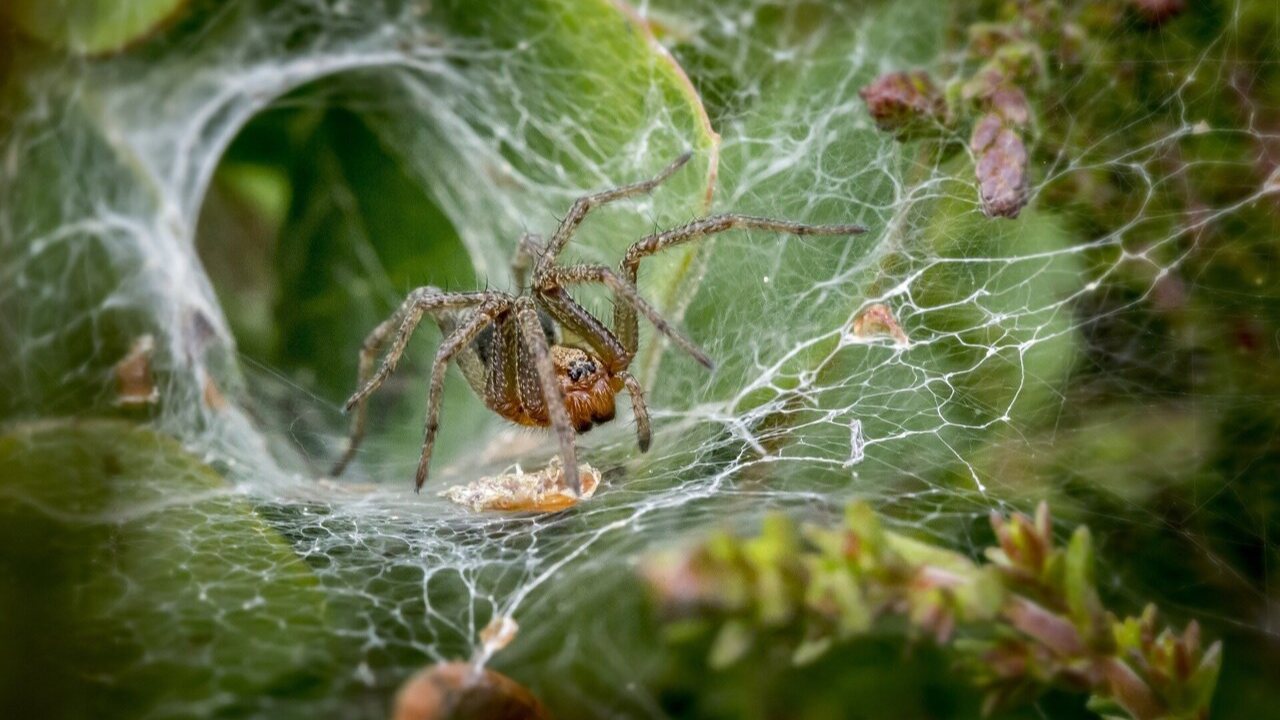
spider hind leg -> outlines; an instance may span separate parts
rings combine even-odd
[[[341,475],[353,459],[365,435],[368,397],[379,388],[395,369],[414,331],[425,315],[433,316],[483,305],[487,302],[510,302],[510,297],[503,293],[483,292],[445,293],[434,287],[424,286],[411,292],[392,315],[373,329],[362,344],[359,357],[357,391],[346,403],[345,410],[353,413],[347,444],[342,454],[331,469],[330,474],[335,477]],[[391,348],[375,374],[374,367],[378,355],[395,333]]]
[[[449,361],[456,355],[469,347],[482,331],[492,326],[496,320],[511,307],[511,298],[502,293],[493,293],[476,310],[469,320],[463,323],[441,343],[432,366],[428,400],[426,425],[422,452],[415,477],[415,491],[419,491],[426,481],[438,427],[438,419],[445,375]]]

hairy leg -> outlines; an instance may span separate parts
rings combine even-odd
[[[634,355],[624,349],[610,330],[578,304],[560,287],[535,293],[534,299],[564,327],[572,331],[587,342],[615,376],[622,379],[632,399],[632,406],[636,421],[638,443],[642,453],[648,450],[651,438],[651,432],[644,392],[638,381],[626,369]]]
[[[600,265],[577,265],[565,267],[553,267],[536,279],[534,289],[539,296],[546,296],[571,284],[594,283],[602,284],[613,292],[617,306],[626,306],[644,316],[661,332],[708,369],[715,366],[709,356],[661,316],[659,312],[640,296],[634,285],[624,279],[611,269]],[[628,348],[629,352],[634,353],[634,348]]]
[[[502,313],[510,310],[511,298],[504,296],[497,296],[483,302],[471,317],[463,323],[443,341],[437,351],[432,367],[423,447],[415,478],[415,492],[419,491],[427,480],[429,465],[438,428],[438,420],[445,375],[449,362],[453,356],[471,344],[484,328],[493,324]]]
[[[543,253],[543,242],[540,235],[529,233],[525,233],[519,238],[515,254],[512,261],[512,276],[517,288],[523,291],[530,271],[537,260]]]
[[[627,371],[616,373],[622,379],[631,398],[631,402],[636,423],[638,445],[641,452],[648,452],[651,440],[651,431],[647,407],[643,389],[639,382]]]
[[[565,482],[576,493],[580,492],[575,443],[576,433],[570,422],[563,393],[557,380],[547,341],[533,301],[528,296],[516,299],[515,312],[525,346],[530,350],[534,361],[537,384],[541,391],[548,418],[559,442]],[[528,372],[527,366],[520,366],[520,373]]]
[[[552,286],[542,289],[535,289],[534,298],[541,308],[563,327],[581,338],[598,356],[611,372],[617,373],[628,367],[634,354],[626,349],[609,328],[588,312],[561,288]]]
[[[518,412],[522,405],[518,384],[520,379],[518,367],[521,351],[519,324],[511,314],[497,321],[493,327],[493,335],[487,351],[484,392],[482,398],[488,407],[509,420],[513,412]]]
[[[866,232],[864,227],[849,224],[831,225],[813,225],[738,214],[723,214],[695,220],[682,226],[648,236],[634,243],[627,252],[619,267],[622,278],[634,287],[637,282],[638,267],[641,260],[664,249],[734,229],[758,229],[800,236],[854,235]],[[614,311],[614,331],[625,348],[634,353],[637,347],[638,335],[636,308],[626,303],[618,303]]]
[[[572,206],[547,244],[543,253],[536,266],[536,273],[540,273],[553,265],[556,259],[587,214],[596,207],[621,199],[650,192],[669,178],[684,165],[688,162],[693,155],[687,151],[671,163],[656,176],[651,179],[603,191],[579,198]]]
[[[365,429],[367,396],[378,388],[394,369],[417,325],[421,322],[423,315],[444,310],[463,308],[479,304],[498,293],[444,293],[436,288],[427,286],[412,291],[392,316],[380,324],[367,336],[362,345],[359,358],[358,381],[359,390],[346,402],[345,411],[355,410],[346,449],[333,467],[330,474],[336,477],[346,469],[363,439]],[[398,328],[392,347],[377,374],[373,375],[374,362],[391,335]]]

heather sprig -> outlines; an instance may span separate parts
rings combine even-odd
[[[1020,514],[990,517],[998,545],[985,550],[985,563],[887,529],[867,504],[853,504],[838,527],[798,526],[785,516],[770,516],[757,537],[740,538],[721,532],[694,548],[652,556],[642,570],[667,619],[705,621],[717,628],[709,662],[720,668],[744,658],[762,637],[791,643],[794,663],[813,662],[835,643],[850,642],[876,628],[905,623],[907,638],[926,638],[951,650],[959,670],[985,692],[984,711],[989,712],[1032,699],[1051,687],[1090,694],[1090,708],[1105,717],[1141,720],[1206,718],[1221,661],[1220,642],[1202,648],[1199,625],[1193,621],[1180,633],[1161,625],[1154,605],[1135,616],[1118,617],[1105,608],[1095,587],[1093,542],[1088,528],[1078,527],[1065,545],[1055,543],[1048,508],[1042,503],[1033,518]]]

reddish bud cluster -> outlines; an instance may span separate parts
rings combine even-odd
[[[878,128],[883,131],[896,133],[901,140],[913,132],[944,124],[946,117],[946,104],[938,88],[926,73],[917,71],[892,73],[882,76],[863,88],[859,92]]]
[[[1028,183],[1027,179],[1028,157],[1022,138],[999,113],[992,112],[983,116],[976,125],[971,138],[971,148],[977,158],[976,171],[983,211],[990,217],[1016,218],[1027,201]]]

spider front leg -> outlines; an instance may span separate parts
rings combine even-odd
[[[562,316],[567,303],[581,310],[563,291],[564,286],[575,284],[594,283],[604,285],[613,293],[617,306],[627,306],[634,313],[644,315],[655,327],[675,344],[707,368],[713,368],[714,364],[710,357],[687,337],[668,322],[660,313],[641,297],[636,287],[609,268],[599,265],[577,265],[566,267],[552,267],[540,270],[535,275],[533,286],[535,293],[551,313],[564,324],[570,324]],[[621,344],[625,351],[628,364],[635,351],[635,345],[627,346],[624,340]],[[604,337],[599,333],[593,333],[583,337],[587,342]],[[581,312],[598,325],[600,324],[583,311]],[[612,332],[606,336],[618,342]]]
[[[413,333],[425,314],[477,305],[490,297],[493,293],[444,293],[436,288],[427,286],[412,291],[392,316],[377,326],[364,340],[359,357],[357,391],[345,404],[345,411],[355,410],[346,449],[330,471],[334,478],[342,474],[353,458],[364,436],[366,420],[366,402],[368,395],[377,390],[389,375],[393,372]],[[374,362],[393,332],[398,329],[392,346],[377,373],[373,374]]]
[[[682,226],[648,236],[634,243],[628,250],[619,268],[622,279],[633,287],[637,285],[639,263],[645,258],[667,248],[679,245],[734,229],[758,229],[800,236],[832,236],[861,234],[866,231],[865,227],[851,224],[813,225],[738,214],[722,214],[695,220]],[[634,354],[638,345],[637,308],[629,303],[617,303],[614,310],[614,331],[621,343]]]
[[[615,374],[622,379],[631,398],[631,402],[636,423],[638,446],[642,453],[649,449],[651,441],[651,431],[649,417],[643,389],[637,380],[628,371]]]
[[[651,179],[606,190],[579,198],[571,207],[546,246],[537,264],[537,270],[543,270],[553,265],[556,259],[585,217],[593,209],[614,201],[650,192],[668,179],[691,159],[692,153],[686,152],[673,161],[657,175]]]
[[[548,343],[533,301],[526,296],[516,299],[515,312],[523,342],[533,356],[535,379],[541,392],[547,416],[560,444],[564,481],[577,495],[580,490],[575,444],[576,432],[571,424],[565,404],[565,398],[557,378]],[[526,365],[518,367],[521,373],[528,373]]]
[[[512,277],[517,288],[523,291],[529,271],[543,252],[543,243],[540,235],[530,233],[525,233],[520,236],[517,244],[517,248],[512,261]]]

